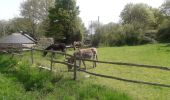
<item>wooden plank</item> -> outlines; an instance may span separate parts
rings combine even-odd
[[[37,49],[33,48],[33,50],[38,51],[45,51],[53,53],[55,53],[68,56],[71,57],[72,57],[74,56],[63,52],[58,51],[48,50]]]
[[[74,66],[74,64],[64,62],[60,61],[54,61],[53,59],[53,63],[60,63],[61,64]]]
[[[51,69],[46,67],[38,66],[40,68],[51,71]]]
[[[74,56],[74,80],[78,79],[77,78],[77,67],[76,64],[77,66],[76,62],[76,58]]]
[[[31,63],[33,64],[34,63],[33,54],[33,48],[31,48]]]
[[[52,72],[53,64],[53,58],[54,56],[51,52],[51,58],[50,63],[51,61],[50,68]]]
[[[81,60],[93,62],[102,63],[109,64],[122,65],[132,66],[139,67],[152,68],[159,69],[163,70],[170,71],[170,67],[161,66],[149,65],[139,64],[127,63],[119,62],[115,62],[101,61],[94,60],[86,59],[81,59]]]
[[[157,86],[166,87],[170,88],[170,85],[157,83],[146,82],[142,81],[133,80],[125,79],[117,77],[104,75],[94,73],[90,72],[80,69],[77,70],[83,72],[96,76],[106,78],[113,79],[126,82],[135,83],[144,84],[148,85],[152,85]]]

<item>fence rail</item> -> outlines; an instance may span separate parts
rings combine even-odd
[[[69,62],[55,61],[53,58],[53,56],[50,57],[52,58],[48,60],[51,61],[50,69],[48,68],[44,68],[43,66],[43,69],[51,70],[52,72],[53,63],[58,63],[66,65],[72,66],[75,68],[73,69],[74,75],[74,80],[76,80],[77,76],[77,71],[86,73],[96,76],[106,78],[113,79],[126,82],[135,83],[150,85],[157,86],[165,87],[169,87],[170,89],[170,85],[165,84],[155,83],[141,81],[126,79],[118,77],[110,76],[99,74],[94,73],[81,69],[77,69],[78,65],[77,67],[76,60],[79,60],[93,62],[102,63],[109,64],[120,65],[133,66],[137,67],[152,68],[163,70],[170,71],[170,67],[160,66],[149,65],[139,64],[129,63],[117,62],[101,61],[94,60],[84,59],[80,59],[76,58],[72,55],[65,53],[57,51],[45,50],[37,49],[33,48],[29,48],[31,52],[31,58],[32,63],[34,63],[33,54],[34,52],[32,51],[38,51],[45,52],[43,51],[48,52],[55,53],[68,56],[70,57],[74,57],[74,62],[73,64],[67,63]]]
[[[133,66],[138,67],[151,68],[159,69],[163,70],[170,71],[170,67],[160,66],[150,65],[138,64],[130,63],[116,62],[102,61],[93,60],[87,59],[79,59],[77,60],[82,60],[87,61],[100,63],[111,64],[118,65],[122,65]]]
[[[169,87],[170,89],[170,85],[157,83],[145,82],[143,81],[131,80],[118,77],[110,76],[99,74],[94,73],[87,71],[79,69],[78,70],[78,71],[87,73],[92,75],[101,77],[106,78],[113,79],[117,80],[122,81],[133,83],[137,83],[142,84],[151,85],[165,87]]]

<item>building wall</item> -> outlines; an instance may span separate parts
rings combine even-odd
[[[30,48],[35,46],[37,44],[22,44],[22,47],[26,47]]]
[[[22,48],[22,44],[16,44],[4,43],[0,43],[0,51],[3,50],[21,50]]]
[[[0,50],[9,50],[13,49],[18,50],[22,50],[23,48],[21,47],[26,47],[30,48],[36,45],[37,44],[21,44],[15,43],[17,44],[11,43],[0,43]]]

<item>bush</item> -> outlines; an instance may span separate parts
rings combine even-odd
[[[170,27],[165,27],[167,28],[163,28],[159,30],[156,36],[158,41],[162,42],[166,42],[164,43],[169,42],[170,42]]]
[[[43,70],[41,71],[40,72],[38,68],[33,68],[29,66],[31,65],[25,64],[21,64],[18,69],[16,75],[17,79],[21,82],[22,82],[24,86],[27,91],[41,89],[39,90],[52,91],[54,87],[54,83],[60,80],[62,76],[61,75],[57,75],[48,71]]]
[[[3,71],[4,72],[9,71],[7,70],[13,69],[16,64],[17,66],[17,60],[13,59],[11,59],[11,58],[4,55],[1,55],[0,58],[0,65],[1,73]]]
[[[152,43],[156,43],[157,41],[152,38],[144,36],[140,36],[139,40],[139,44],[143,44]]]
[[[39,68],[33,67],[30,65],[26,63],[19,62],[15,59],[10,59],[10,57],[4,56],[0,56],[0,71],[4,73],[10,77],[14,77],[15,78],[24,85],[24,87],[26,91],[35,90],[44,90],[46,92],[52,91],[54,86],[54,83],[58,82],[62,77],[62,75],[52,73],[48,71],[43,70],[40,72]]]

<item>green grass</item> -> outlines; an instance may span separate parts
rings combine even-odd
[[[106,61],[112,61],[127,62],[141,64],[157,65],[164,66],[170,66],[170,47],[166,44],[148,44],[150,45],[134,46],[114,47],[108,47],[98,48],[99,56],[99,60]],[[165,84],[170,84],[170,80],[169,75],[170,77],[170,72],[168,71],[163,71],[158,69],[154,69],[140,68],[129,66],[112,65],[106,64],[99,64],[98,63],[97,68],[89,70],[89,71],[97,73],[106,75],[119,77],[129,79],[138,80],[143,81],[160,83]],[[147,85],[130,83],[114,80],[92,76],[88,80],[88,81],[92,81],[96,84],[104,85],[119,91],[122,91],[126,93],[136,100],[169,100],[170,96],[170,88],[161,87],[155,86],[151,86]]]
[[[116,91],[105,86],[94,84],[90,82],[79,81],[75,81],[71,80],[70,76],[61,79],[61,75],[57,73],[53,74],[47,71],[43,70],[40,71],[34,64],[33,66],[25,62],[14,60],[16,59],[11,59],[6,55],[2,56],[1,54],[0,59],[0,99],[5,100],[38,100],[68,100],[109,100],[107,99],[115,100],[133,100],[123,92]],[[69,75],[68,72],[67,75]]]
[[[13,94],[21,95],[25,93],[24,97],[28,99],[32,99],[57,100],[99,100],[132,100],[130,99],[137,100],[169,100],[170,96],[170,88],[140,84],[130,83],[125,82],[111,79],[96,77],[98,76],[90,76],[89,78],[85,78],[86,74],[78,71],[78,80],[76,81],[71,80],[73,77],[73,73],[69,73],[65,71],[67,71],[67,67],[63,65],[59,64],[55,64],[54,69],[59,71],[56,73],[64,74],[63,79],[55,83],[53,91],[49,93],[45,93],[40,90],[30,91],[25,91],[24,84],[18,83],[18,84],[2,73],[2,78],[0,78],[0,83],[4,78],[7,82],[6,81],[8,88],[13,89],[13,87],[10,87],[10,84],[14,86],[20,92],[18,93],[13,90],[10,93],[10,89],[5,93],[8,95],[12,95],[12,92],[16,92]],[[167,44],[147,44],[149,45],[135,46],[111,47],[106,47],[98,48],[98,56],[99,60],[106,61],[110,61],[127,62],[139,64],[157,65],[162,66],[170,66],[170,46]],[[88,71],[100,74],[119,77],[129,79],[143,81],[159,83],[166,84],[170,84],[170,72],[157,69],[153,69],[141,68],[129,66],[125,66],[106,64],[97,64],[97,68],[89,69]],[[38,65],[42,65],[49,68],[50,63],[48,60],[50,55],[44,58],[40,52],[36,52],[34,56],[35,62],[34,66]],[[24,57],[20,58],[23,61],[29,63],[31,62],[30,57],[30,52],[26,52]],[[87,66],[90,68],[92,68],[92,63],[86,62]],[[63,61],[63,57],[59,56],[60,59],[56,59]],[[5,66],[11,65],[5,62]],[[1,84],[0,87],[6,87]],[[73,51],[69,51],[70,55]],[[0,89],[0,93],[2,92]]]

